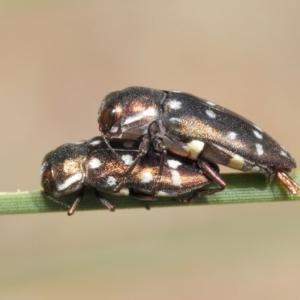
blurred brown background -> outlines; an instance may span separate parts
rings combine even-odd
[[[208,99],[244,115],[269,133],[290,151],[299,163],[300,159],[299,129],[300,27],[300,1],[97,1],[15,1],[0,1],[0,121],[2,145],[0,149],[1,171],[0,191],[40,190],[39,175],[40,162],[46,153],[62,143],[91,138],[97,134],[97,113],[100,102],[108,92],[134,85],[165,89],[180,89]],[[181,208],[122,210],[111,213],[105,211],[77,212],[71,219],[62,213],[4,216],[0,217],[1,248],[0,253],[0,299],[51,299],[56,298],[80,299],[299,299],[300,257],[300,203],[285,203],[190,207]]]

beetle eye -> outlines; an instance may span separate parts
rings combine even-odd
[[[44,190],[47,194],[51,195],[54,191],[53,184],[52,186],[53,178],[51,170],[51,165],[49,165],[48,164],[47,169],[42,170],[42,181],[41,183]]]
[[[116,117],[116,111],[114,107],[110,106],[103,110],[98,120],[99,124],[102,128],[102,129],[105,133],[109,131],[112,127],[115,121]]]

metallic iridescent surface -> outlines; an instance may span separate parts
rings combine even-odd
[[[296,163],[289,153],[284,149],[271,137],[256,125],[242,117],[222,107],[205,100],[186,93],[168,92],[168,97],[162,105],[162,122],[167,129],[168,136],[176,136],[183,139],[204,141],[204,143],[216,146],[220,152],[227,153],[232,159],[236,154],[244,158],[246,166],[244,170],[251,170],[251,167],[256,166],[290,170],[296,167]],[[183,105],[184,110],[172,109],[170,105],[174,99]],[[244,169],[237,166],[235,167],[238,169]],[[203,153],[204,158],[207,154]]]
[[[160,102],[164,99],[165,95],[163,91],[143,88],[138,88],[133,90],[131,89],[124,90],[120,92],[113,92],[106,96],[105,101],[103,101],[99,111],[99,122],[100,130],[111,136],[117,136],[125,132],[129,132],[133,135],[139,136],[147,132],[148,126],[144,127],[160,117]],[[105,117],[105,111],[110,108],[113,108],[114,112],[112,125],[107,128],[106,122],[110,122],[109,116]]]
[[[147,145],[146,140],[150,140],[157,151],[167,150],[177,155],[197,161],[199,167],[207,177],[224,189],[226,185],[219,174],[210,168],[210,164],[220,164],[228,167],[246,172],[262,172],[271,180],[275,177],[293,194],[300,193],[300,186],[286,174],[296,167],[296,162],[287,151],[259,127],[243,117],[214,103],[180,91],[166,91],[140,87],[130,87],[121,91],[111,93],[104,99],[100,107],[98,120],[100,133],[108,138],[112,137],[142,139],[142,149],[143,153],[147,152]]]
[[[243,117],[238,115],[233,112],[211,102],[183,92],[157,90],[139,87],[132,87],[112,93],[103,100],[99,112],[99,129],[108,137],[118,136],[124,138],[129,135],[140,136],[148,132],[155,121],[158,125],[160,130],[155,135],[160,135],[169,151],[194,160],[201,158],[217,164],[221,164],[236,169],[244,171],[258,171],[266,173],[272,178],[274,170],[290,170],[296,168],[296,163],[289,153],[272,138],[260,128]],[[118,107],[118,114],[113,114],[113,127],[108,129],[105,125],[105,120],[101,117],[108,107]],[[150,118],[143,117],[142,112],[143,107],[145,111],[150,108],[158,113]],[[128,125],[128,119],[135,120]],[[134,111],[135,107],[138,107],[138,114]],[[111,128],[119,128],[115,131]]]
[[[121,194],[133,192],[143,195],[148,195],[153,196],[153,201],[156,196],[176,196],[195,191],[211,182],[192,161],[171,154],[167,154],[165,161],[164,167],[161,174],[159,174],[161,159],[161,154],[156,152],[151,148],[148,152],[138,163],[130,174],[126,175],[128,170],[139,153],[139,142],[130,140],[122,140],[118,139],[112,140],[109,147],[100,136],[93,139],[74,144],[66,144],[61,146],[47,154],[43,161],[41,171],[41,179],[42,185],[47,195],[57,197],[75,192],[87,187],[93,188],[100,192],[120,192]]]
[[[41,170],[41,182],[42,186],[46,193],[55,197],[58,197],[62,195],[72,193],[82,188],[84,180],[83,165],[87,155],[87,151],[86,142],[78,144],[65,144],[52,151],[47,154],[43,160]]]

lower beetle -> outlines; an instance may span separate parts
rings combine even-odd
[[[190,160],[170,154],[166,154],[163,169],[160,168],[162,154],[155,152],[151,146],[148,152],[139,159],[139,153],[138,142],[133,140],[114,140],[108,145],[100,136],[87,141],[83,141],[73,144],[65,144],[50,152],[46,155],[42,163],[41,172],[41,183],[45,193],[50,199],[67,207],[69,216],[73,214],[83,197],[85,188],[88,187],[93,189],[97,198],[111,211],[114,211],[114,206],[101,196],[101,192],[115,193],[119,195],[126,195],[130,194],[142,200],[155,200],[155,197],[163,196],[174,197],[188,193],[192,193],[187,198],[180,200],[183,202],[188,202],[198,195],[206,195],[219,192],[222,188],[215,188],[204,190],[198,190],[202,187],[211,183],[211,180],[203,174],[201,170]],[[70,207],[56,199],[60,196],[78,192],[78,196]],[[212,164],[212,168],[218,173],[218,167]],[[134,164],[133,170],[129,171]]]
[[[210,163],[219,164],[246,172],[251,171],[264,173],[271,181],[275,175],[280,181],[292,194],[296,194],[300,191],[300,187],[286,174],[296,167],[296,162],[287,151],[259,127],[241,116],[212,102],[194,96],[185,92],[159,90],[141,87],[130,87],[123,90],[110,93],[103,101],[100,107],[98,120],[100,133],[108,138],[116,137],[136,139],[142,137],[147,140],[151,140],[156,150],[161,151],[165,149],[173,153],[196,161],[207,177],[218,184],[221,188],[225,188],[226,184],[215,170],[210,167]],[[142,152],[147,153],[149,142],[141,143]]]

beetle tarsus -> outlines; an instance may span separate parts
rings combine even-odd
[[[67,211],[68,216],[72,216],[77,208],[82,198],[83,197],[77,197],[70,208],[69,207],[68,213]]]
[[[102,205],[103,205],[108,209],[110,210],[108,211],[114,212],[115,210],[115,206],[110,203],[109,201],[101,197],[101,194],[97,191],[95,191],[95,195],[98,200],[99,200]]]
[[[282,184],[288,189],[291,194],[296,195],[300,193],[300,186],[285,172],[280,170],[276,170],[278,171],[275,171],[275,175]]]

